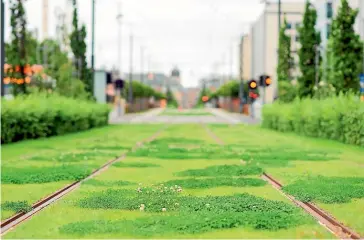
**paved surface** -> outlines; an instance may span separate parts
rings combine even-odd
[[[119,124],[124,123],[135,124],[139,123],[152,124],[158,124],[165,123],[172,124],[195,123],[208,123],[235,124],[259,124],[259,120],[253,119],[247,116],[239,114],[230,113],[220,109],[210,108],[202,110],[208,112],[212,113],[214,115],[191,115],[191,116],[180,114],[182,115],[162,115],[164,109],[159,108],[157,109],[153,109],[146,112],[133,114],[126,114],[120,117],[117,116],[117,111],[113,111],[110,115],[109,124]],[[201,112],[201,110],[188,110],[194,113]],[[176,109],[175,112],[179,112]]]

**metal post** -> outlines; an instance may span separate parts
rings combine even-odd
[[[233,76],[233,44],[231,44],[230,49],[230,73],[229,80],[232,80]]]
[[[119,2],[118,7],[118,14],[116,18],[118,21],[118,64],[118,69],[120,74],[122,74],[121,59],[121,24],[122,24],[121,20],[123,15],[121,13],[121,7]]]
[[[92,0],[92,36],[91,53],[91,69],[92,73],[91,80],[92,78],[92,83],[91,85],[93,90],[94,81],[95,63],[94,51],[95,47],[95,0]]]
[[[129,94],[128,96],[129,104],[132,104],[133,100],[132,87],[132,79],[133,75],[132,77],[133,71],[133,36],[131,33],[130,38],[130,64],[129,81]]]
[[[141,69],[140,68],[141,78],[141,83],[145,84],[144,83],[144,48],[142,45],[141,50],[141,58],[140,67]]]
[[[3,0],[1,0],[1,12],[0,10],[1,16],[1,37],[0,41],[1,53],[1,57],[0,62],[1,68],[0,73],[1,71],[1,78],[0,76],[1,82],[1,96],[4,96],[5,94],[4,89],[5,91],[4,82],[4,63],[5,58],[4,53],[5,55],[4,47],[5,49],[4,40],[4,25],[5,27],[4,20],[5,19],[4,16],[5,12],[4,8],[4,4]]]
[[[281,0],[278,0],[278,27],[279,27],[278,31],[278,35],[279,37],[279,33],[281,28]]]
[[[319,61],[320,51],[319,46],[315,46],[315,54],[316,52],[315,57],[315,86],[318,87],[319,75]]]

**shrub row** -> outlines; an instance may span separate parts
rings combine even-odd
[[[349,96],[340,95],[322,100],[312,99],[305,99],[301,100],[297,99],[290,104],[276,103],[264,106],[263,113],[263,121],[262,126],[283,132],[294,132],[303,135],[331,139],[354,145],[364,146],[364,103],[360,102],[358,96]]]
[[[143,84],[137,81],[132,81],[132,94],[134,98],[154,97],[157,100],[166,99],[166,94],[160,92],[155,90],[151,87],[145,84]],[[124,97],[125,95],[126,99],[129,93],[129,82],[125,82],[125,85],[123,91]]]
[[[56,94],[39,94],[19,96],[11,100],[2,100],[1,122],[1,143],[8,143],[26,139],[30,139],[57,135],[84,130],[105,125],[108,123],[108,117],[110,110],[107,105],[102,105],[87,101],[63,97]]]

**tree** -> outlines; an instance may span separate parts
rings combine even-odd
[[[87,46],[85,41],[86,39],[86,28],[83,24],[79,29],[78,18],[77,5],[77,1],[73,0],[73,8],[74,6],[73,15],[73,30],[70,36],[70,43],[72,51],[74,55],[74,60],[75,60],[74,64],[79,79],[84,82],[87,91],[92,94],[93,90],[93,84],[91,76],[91,72],[87,65],[86,54]]]
[[[202,99],[203,96],[210,96],[211,92],[210,93],[209,89],[206,88],[206,86],[205,82],[204,82],[198,98],[197,105],[200,106],[204,104],[203,100]]]
[[[178,103],[175,98],[169,86],[168,86],[166,91],[166,95],[167,101],[168,106],[174,107],[178,107]]]
[[[351,9],[347,0],[341,0],[341,6],[339,7],[337,15],[333,22],[331,39],[332,37],[333,71],[333,75],[334,79],[333,84],[337,92],[343,91],[344,93],[352,91],[357,92],[359,91],[359,80],[358,76],[361,70],[362,55],[357,53],[362,53],[362,44],[358,35],[355,33],[354,28],[355,21],[358,14],[358,10]]]
[[[305,11],[303,19],[303,24],[298,30],[300,38],[301,47],[298,52],[299,58],[299,64],[300,70],[302,75],[298,78],[299,86],[299,97],[312,97],[314,93],[316,74],[320,69],[316,67],[316,54],[319,54],[318,49],[320,45],[321,41],[320,32],[316,31],[315,28],[317,18],[317,14],[316,9],[312,6],[310,2],[306,0],[306,4]],[[322,57],[319,57],[319,65]]]
[[[278,51],[279,55],[277,71],[278,81],[291,81],[290,72],[292,65],[293,59],[291,55],[291,40],[290,36],[285,33],[286,30],[288,25],[286,20],[285,18],[282,28],[280,29],[279,38],[279,44]]]
[[[12,71],[13,72],[11,77],[25,79],[25,75],[24,70],[27,63],[28,58],[26,47],[27,42],[26,19],[25,11],[23,3],[23,0],[10,0],[10,7],[11,15],[10,19],[11,31],[11,41],[7,46],[6,59],[8,64],[12,65],[13,68]],[[17,85],[18,84],[14,85],[14,95],[22,93],[27,93],[27,89],[25,83]]]

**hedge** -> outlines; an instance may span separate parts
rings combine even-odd
[[[137,81],[132,81],[132,94],[134,99],[137,98],[142,98],[147,97],[145,98],[153,97],[158,100],[162,99],[166,99],[166,95],[153,89],[153,88],[145,84],[143,84]],[[127,98],[129,93],[129,82],[125,82],[125,85],[123,91],[124,96]]]
[[[38,94],[40,93],[23,96],[19,96],[12,100],[8,100],[2,99],[1,124],[1,142],[6,143],[35,138],[46,137],[85,130],[96,127],[102,126],[108,124],[108,117],[110,109],[107,105],[99,104],[83,100],[68,98],[54,94]]]
[[[262,126],[268,128],[284,132],[293,132],[306,136],[330,139],[335,140],[354,145],[364,146],[364,103],[360,102],[358,96],[347,96],[341,95],[322,100],[314,99],[305,99],[301,100],[297,99],[289,104],[277,102],[271,105],[265,105],[263,109],[263,119]]]

